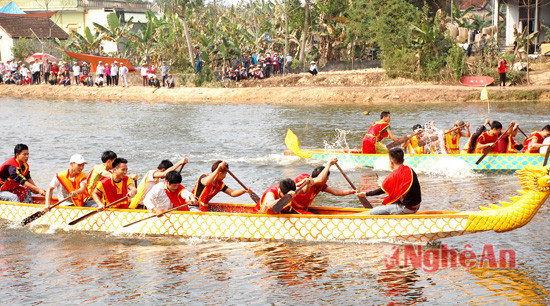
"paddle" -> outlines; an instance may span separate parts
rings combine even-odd
[[[550,153],[550,146],[548,147],[547,148],[543,164],[543,167],[546,166],[549,159]]]
[[[354,185],[348,177],[341,168],[338,163],[335,163],[336,166],[350,185],[352,189],[357,190]],[[365,207],[363,208],[373,208],[369,201],[368,201],[366,197],[362,197],[358,196],[358,198],[363,206]]]
[[[93,215],[99,212],[101,212],[97,209],[76,219],[70,222],[69,225],[74,225],[78,223],[83,220],[84,220]],[[106,206],[105,205],[105,209],[109,208],[129,198],[129,196],[126,196],[122,198],[118,200],[117,200],[110,204]]]
[[[530,138],[522,131],[521,127],[520,129],[518,125],[518,129],[525,137],[526,138]]]
[[[246,190],[248,190],[248,188],[232,173],[228,168],[227,171],[235,180],[236,181]],[[251,191],[251,193],[249,194],[251,198],[254,203],[258,203],[260,201],[260,197],[258,195]]]
[[[32,222],[47,213],[48,212],[44,209],[45,210],[38,211],[27,217],[20,222],[21,226],[24,226]],[[68,200],[72,197],[70,196],[68,196],[55,204],[49,208],[50,210],[55,207]]]
[[[439,135],[432,135],[434,136],[430,136],[427,140],[425,139],[419,141],[418,144],[419,147],[425,146],[428,142],[432,142],[438,139],[439,137]],[[462,128],[467,125],[463,124],[465,125],[463,125],[450,129],[442,134],[442,136]]]
[[[294,193],[293,195],[289,194],[284,195],[281,199],[279,199],[277,203],[273,206],[272,210],[276,213],[278,213],[290,203],[295,195],[308,184],[305,183],[297,189]]]
[[[180,208],[190,205],[190,203],[186,203],[186,204],[181,205],[170,209],[166,211],[159,215],[153,214],[155,215],[150,216],[134,222],[125,225],[122,227],[128,227],[130,226],[146,220],[156,217],[160,217],[169,212],[171,212]]]
[[[498,139],[490,146],[489,146],[481,157],[476,161],[476,165],[478,165],[493,149],[502,138],[513,128],[514,124],[510,124],[510,125],[504,133],[500,135]]]
[[[409,136],[405,136],[387,145],[386,146],[386,147],[388,150],[392,148],[400,145],[404,143],[414,136],[415,135],[411,135]]]

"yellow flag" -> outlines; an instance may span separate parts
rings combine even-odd
[[[480,98],[482,101],[487,100],[488,100],[488,96],[487,85],[485,85],[481,92],[481,94]]]

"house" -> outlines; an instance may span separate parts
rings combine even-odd
[[[35,0],[31,1],[27,0],[13,0],[19,7],[19,8],[27,13],[41,13],[55,11],[57,12],[50,18],[60,27],[68,33],[77,32],[83,35],[86,27],[94,30],[93,22],[107,26],[107,16],[111,13],[116,13],[124,22],[133,17],[133,22],[147,22],[145,12],[150,11],[158,15],[160,9],[152,2],[130,1],[108,0]],[[116,51],[116,46],[110,42],[106,41],[103,43],[104,51],[108,53]],[[5,5],[10,1],[0,0],[0,6]]]
[[[57,38],[61,40],[65,40],[68,39],[68,34],[64,31],[50,19],[33,17],[29,17],[25,15],[5,14],[0,14],[0,60],[3,62],[13,59],[12,47],[13,47],[16,40],[23,38],[34,38],[45,39],[49,37]],[[39,49],[40,45],[36,47]]]
[[[509,45],[513,44],[515,40],[514,35],[514,24],[521,33],[525,28],[531,33],[537,30],[542,30],[540,36],[536,39],[536,43],[546,41],[550,41],[550,34],[541,27],[541,25],[548,27],[550,27],[550,4],[548,0],[500,0],[499,2],[506,5],[506,44]]]

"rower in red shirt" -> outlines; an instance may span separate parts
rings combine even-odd
[[[29,153],[28,146],[24,144],[17,144],[14,149],[14,156],[3,163],[0,167],[0,200],[15,202],[19,202],[32,203],[32,193],[40,194],[44,196],[46,191],[36,186],[36,185],[30,175],[29,166],[27,163],[29,158]]]
[[[288,194],[293,195],[296,189],[296,184],[291,178],[287,178],[282,180],[277,184],[273,185],[266,190],[257,204],[254,210],[254,213],[271,214],[276,214],[272,209],[275,205],[284,195]]]
[[[515,124],[514,128],[513,128],[511,133],[507,136],[502,138],[497,144],[498,152],[501,153],[517,153],[519,152],[517,151],[522,149],[522,144],[517,144],[514,139],[514,138],[517,134],[519,126],[518,124]]]
[[[127,196],[134,197],[137,192],[135,185],[126,174],[127,174],[128,169],[127,165],[128,161],[122,158],[116,158],[113,164],[113,172],[111,177],[106,177],[100,180],[92,194],[93,200],[97,203],[99,211],[105,210],[105,206]],[[111,208],[127,209],[129,205],[129,200],[127,199]]]
[[[387,148],[380,141],[385,138],[390,138],[394,141],[398,140],[396,136],[394,136],[390,128],[390,124],[391,116],[389,111],[383,111],[380,116],[381,120],[373,123],[365,135],[363,140],[362,149],[362,154],[383,154],[388,153]]]
[[[476,142],[475,151],[473,152],[477,153],[484,154],[486,149],[494,144],[498,139],[502,131],[502,124],[498,121],[494,120],[491,124],[491,130],[485,132],[478,137]],[[498,147],[495,145],[490,153],[498,153]]]
[[[355,194],[358,192],[352,189],[348,190],[332,188],[326,184],[330,174],[329,170],[331,166],[335,164],[338,160],[335,158],[329,161],[326,166],[320,166],[314,169],[311,175],[305,173],[301,174],[294,179],[297,188],[300,188],[303,184],[309,184],[301,189],[294,197],[289,208],[289,211],[294,211],[303,214],[314,214],[309,209],[315,198],[321,191],[329,193],[336,196],[345,196]]]
[[[525,145],[523,149],[522,153],[539,153],[540,148],[546,146],[548,146],[548,144],[543,144],[544,139],[548,137],[550,137],[550,125],[547,125],[542,128],[542,130],[533,132],[530,136],[525,142]]]

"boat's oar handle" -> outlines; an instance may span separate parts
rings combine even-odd
[[[344,177],[348,182],[352,188],[353,189],[357,191],[356,187],[354,185],[349,178],[341,168],[337,162],[335,164]],[[372,208],[372,206],[366,197],[357,196],[362,205],[366,208]]]

